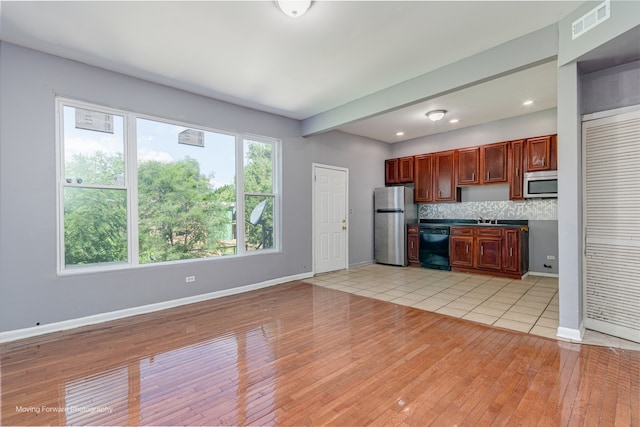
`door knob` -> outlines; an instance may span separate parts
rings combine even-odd
[[[344,226],[343,225],[342,230],[346,230],[347,228],[348,227]]]

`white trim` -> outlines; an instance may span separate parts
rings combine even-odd
[[[559,274],[555,273],[537,272],[530,271],[529,270],[528,275],[533,276],[550,277],[555,278],[559,278]],[[523,276],[523,278],[525,277],[527,276]]]
[[[368,260],[353,264],[349,265],[349,268],[357,268],[369,265],[375,264],[375,260],[373,259],[369,260]]]
[[[282,139],[273,137],[215,128],[208,125],[182,121],[89,102],[56,96],[54,105],[56,130],[56,210],[57,214],[56,229],[57,248],[56,259],[58,276],[97,273],[118,270],[127,270],[137,268],[205,260],[215,262],[223,257],[210,257],[140,264],[139,259],[138,195],[137,168],[137,120],[145,120],[167,125],[198,129],[205,132],[235,137],[235,156],[237,235],[236,254],[229,256],[239,257],[252,255],[256,253],[282,253],[283,232],[282,221]],[[89,188],[121,190],[126,192],[127,238],[127,260],[66,267],[64,257],[65,252],[64,233],[64,189],[67,187]],[[123,118],[123,158],[125,165],[125,186],[108,185],[70,184],[66,183],[64,177],[65,160],[64,153],[64,107],[79,108],[108,113]],[[244,204],[245,196],[264,195],[274,198],[274,222],[273,247],[256,251],[248,251],[244,250],[245,232]],[[273,192],[268,194],[244,192],[244,149],[245,141],[253,141],[272,145],[272,186]]]
[[[569,339],[573,341],[582,341],[585,332],[585,328],[582,322],[579,329],[575,329],[563,327],[558,327],[556,336],[560,338]]]
[[[315,205],[316,187],[315,183],[316,169],[319,168],[330,169],[345,172],[345,213],[347,232],[345,238],[345,269],[349,269],[349,234],[350,230],[349,205],[349,169],[341,167],[317,163],[313,162],[312,165],[312,174],[311,178],[312,186],[312,266],[311,264],[313,275],[316,271],[316,262],[315,258],[316,248],[315,236],[316,232]]]
[[[584,122],[617,115],[640,110],[640,103],[639,105],[635,105],[624,107],[598,112],[582,115],[582,122]]]
[[[309,272],[270,280],[254,284],[212,292],[204,294],[151,304],[73,319],[53,323],[35,327],[32,327],[9,331],[0,332],[0,343],[8,342],[42,335],[106,322],[119,319],[168,309],[180,306],[209,300],[242,293],[277,285],[288,282],[298,280],[303,280],[314,276]]]

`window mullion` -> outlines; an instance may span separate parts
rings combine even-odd
[[[126,115],[127,119],[126,126],[127,128],[125,140],[126,151],[125,166],[126,184],[128,188],[127,211],[128,216],[129,256],[129,263],[135,265],[139,265],[139,240],[138,217],[138,187],[137,164],[137,139],[136,116],[132,112]]]
[[[236,243],[238,254],[242,255],[246,252],[244,247],[245,237],[245,226],[244,191],[244,139],[241,135],[237,135],[236,138],[236,206]]]

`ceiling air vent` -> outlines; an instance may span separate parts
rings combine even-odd
[[[610,17],[610,0],[606,0],[590,11],[572,23],[572,39],[575,39],[593,28]]]

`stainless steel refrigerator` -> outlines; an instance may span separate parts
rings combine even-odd
[[[401,186],[376,188],[374,192],[374,258],[377,263],[405,266],[408,264],[407,259],[406,226],[410,223],[417,223],[417,207],[413,202],[413,189]]]

